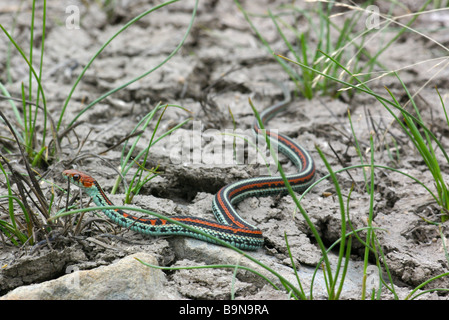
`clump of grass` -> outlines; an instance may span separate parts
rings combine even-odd
[[[27,157],[21,146],[18,137],[14,131],[12,126],[1,110],[0,116],[10,130],[17,144],[28,177],[24,176],[14,169],[6,157],[0,154],[0,159],[5,163],[9,171],[8,173],[0,161],[0,168],[4,177],[8,195],[1,197],[7,199],[8,203],[8,210],[10,221],[0,220],[0,230],[15,245],[30,243],[32,245],[35,241],[37,232],[47,232],[46,228],[40,218],[49,219],[52,200],[48,203],[30,165]],[[21,216],[19,211],[14,204],[14,200],[22,211],[24,225],[20,222]],[[17,187],[17,191],[13,191],[11,180],[14,181]],[[30,203],[34,204],[34,209]]]
[[[21,98],[12,97],[4,85],[0,82],[0,89],[3,94],[2,98],[7,98],[16,118],[16,122],[8,120],[2,112],[0,121],[6,124],[13,135],[9,140],[13,141],[20,151],[25,168],[26,176],[22,176],[10,164],[10,160],[5,156],[1,155],[0,167],[8,195],[2,196],[7,202],[7,210],[9,220],[0,220],[0,235],[4,235],[15,245],[20,245],[26,243],[33,244],[36,239],[41,239],[62,225],[46,225],[53,209],[54,193],[47,199],[41,189],[40,184],[41,177],[37,178],[38,170],[45,168],[50,164],[61,160],[60,144],[64,136],[79,124],[78,120],[85,112],[110,95],[149,75],[169,61],[181,48],[191,30],[198,6],[198,0],[195,3],[190,22],[184,35],[176,47],[159,64],[97,98],[84,108],[71,120],[66,119],[65,111],[70,102],[74,92],[87,70],[106,47],[117,37],[128,28],[147,15],[178,1],[172,0],[156,5],[132,19],[121,28],[107,41],[101,47],[88,62],[74,83],[59,113],[59,121],[54,121],[47,108],[47,102],[42,79],[44,50],[46,31],[46,18],[47,8],[45,0],[43,6],[42,38],[40,42],[40,59],[38,68],[33,67],[36,63],[33,51],[35,38],[34,33],[34,21],[36,14],[36,1],[33,0],[31,10],[29,55],[18,43],[4,25],[0,23],[0,28],[11,44],[20,55],[29,70],[28,88],[22,83],[20,90],[22,94]],[[136,194],[145,183],[152,179],[152,175],[143,175],[149,148],[158,141],[187,122],[187,119],[157,138],[154,133],[148,146],[139,157],[143,157],[143,162],[139,164],[140,173],[133,178],[134,183],[129,190],[129,195]],[[143,120],[148,121],[163,107],[158,105]],[[15,192],[11,184],[13,178],[19,190]],[[19,112],[18,101],[22,104],[23,113]],[[129,171],[129,164],[121,163],[126,166]],[[64,124],[68,124],[66,128],[62,128]],[[142,126],[141,121],[136,127]],[[182,107],[172,105],[167,107]]]
[[[157,168],[153,168],[150,170],[146,169],[146,165],[150,149],[153,145],[178,129],[191,120],[190,117],[163,133],[158,137],[156,139],[156,134],[158,130],[160,122],[166,109],[170,107],[185,110],[183,107],[176,105],[169,104],[165,105],[158,104],[154,109],[141,119],[131,132],[132,136],[136,131],[138,133],[132,143],[128,140],[124,143],[120,164],[120,175],[117,177],[116,182],[111,192],[113,195],[117,190],[118,188],[123,176],[127,176],[129,170],[137,164],[137,169],[132,178],[130,184],[126,189],[124,203],[128,204],[131,203],[133,197],[139,193],[141,188],[157,175]],[[134,157],[132,156],[139,141],[150,123],[161,109],[162,111],[161,115],[158,118],[150,140],[147,146]],[[128,143],[131,143],[130,149],[126,152]]]
[[[341,70],[328,56],[338,61],[354,74],[364,74],[368,76],[375,67],[384,67],[378,58],[384,52],[404,33],[432,1],[427,0],[405,25],[400,24],[393,38],[381,46],[375,54],[370,54],[365,48],[366,44],[376,38],[380,37],[380,32],[386,32],[388,26],[399,18],[388,18],[380,23],[378,28],[367,28],[361,31],[357,30],[357,24],[367,19],[367,14],[372,14],[368,9],[375,1],[367,1],[357,6],[353,6],[332,1],[317,1],[306,6],[292,4],[279,6],[275,13],[269,9],[267,15],[255,15],[246,11],[238,0],[234,0],[252,29],[268,52],[274,57],[295,84],[298,92],[308,99],[312,99],[316,95],[325,95],[338,96],[340,92],[336,82],[330,81],[328,77],[322,76],[313,70],[319,70],[323,73],[333,78],[341,78]],[[252,20],[254,16],[269,19],[273,24],[285,45],[286,54],[300,66],[299,71],[280,59],[270,43],[259,30]],[[343,26],[336,25],[333,20],[339,13],[335,13],[334,7],[347,8],[350,15],[344,21]],[[303,17],[308,21],[309,29],[302,31],[302,24],[289,22],[285,17],[293,17],[292,21],[300,21],[299,17]],[[392,1],[392,6],[399,5]],[[289,38],[288,33],[294,34]],[[348,82],[355,83],[349,78]]]
[[[363,82],[360,79],[358,85],[354,85],[338,79],[330,77],[328,78],[339,82],[349,87],[366,93],[372,96],[379,101],[384,108],[392,115],[396,122],[404,131],[409,138],[411,143],[415,146],[417,150],[422,157],[433,177],[437,191],[437,202],[440,206],[442,215],[444,215],[443,220],[447,220],[448,210],[448,194],[447,185],[442,174],[438,158],[434,150],[435,147],[439,149],[448,165],[449,163],[449,156],[441,143],[435,135],[424,123],[412,96],[399,76],[395,73],[399,81],[403,87],[417,115],[412,115],[398,100],[388,88],[386,89],[390,96],[391,100],[386,99],[373,91]],[[329,57],[335,63],[346,72],[350,74],[354,79],[358,80],[358,78],[333,58]],[[445,115],[447,115],[443,100],[437,90],[437,93],[440,98]],[[398,110],[401,114],[403,118],[399,118],[391,108]],[[445,118],[449,126],[449,118]],[[418,127],[425,132],[421,133]],[[295,63],[294,61],[284,58],[285,59]]]
[[[40,52],[40,56],[39,71],[33,67],[34,62],[33,58],[34,34],[35,0],[32,5],[31,15],[30,40],[29,56],[26,52],[15,40],[13,36],[9,33],[4,25],[0,24],[0,28],[9,41],[15,48],[29,68],[29,78],[28,91],[23,83],[21,87],[22,96],[23,118],[15,103],[16,99],[8,99],[16,117],[19,128],[14,128],[14,132],[21,132],[19,138],[31,160],[32,165],[38,167],[43,161],[47,163],[57,156],[55,148],[49,149],[47,135],[51,135],[57,144],[60,140],[59,135],[62,129],[62,125],[65,119],[65,112],[75,90],[86,72],[95,60],[108,45],[119,35],[142,18],[155,11],[178,1],[179,0],[171,0],[155,6],[132,19],[121,28],[108,40],[104,43],[101,47],[93,56],[83,69],[69,92],[64,104],[61,109],[58,121],[54,122],[50,121],[50,128],[47,120],[52,118],[47,109],[47,102],[42,83],[42,77],[46,23],[46,0],[43,4],[43,17],[42,38]],[[74,117],[68,124],[69,128],[73,127],[78,119],[87,111],[104,99],[112,94],[149,75],[169,61],[181,48],[191,29],[194,19],[192,18],[190,23],[184,36],[176,48],[157,65],[153,68],[132,79],[97,98],[89,104]],[[0,87],[6,98],[11,96],[4,85],[0,82]],[[38,124],[42,125],[42,130],[38,132],[35,131]],[[36,92],[33,91],[33,79],[37,84]],[[193,18],[196,14],[196,5],[193,14]],[[37,120],[42,117],[42,123]]]
[[[36,6],[35,8],[36,1],[34,0],[32,4],[32,11],[31,20],[29,57],[8,32],[4,26],[0,23],[0,28],[22,57],[29,69],[29,74],[28,93],[26,92],[24,84],[21,85],[23,114],[23,119],[12,99],[10,102],[16,116],[17,121],[23,130],[20,139],[24,146],[26,153],[34,166],[39,165],[42,160],[42,156],[46,148],[47,124],[47,104],[42,85],[42,65],[44,52],[46,17],[46,0],[43,4],[43,20],[41,48],[41,56],[38,73],[33,67],[34,29],[35,16]],[[38,117],[42,117],[42,122],[43,130],[38,140],[38,132],[36,132],[37,121]],[[35,95],[35,99],[33,100],[33,77],[36,81],[38,86]],[[3,92],[10,96],[5,87],[1,85]],[[27,101],[33,101],[33,103],[27,103]],[[42,99],[42,106],[39,105]],[[17,133],[20,130],[14,129]],[[40,139],[40,144],[37,143]]]
[[[396,74],[399,81],[403,87],[416,114],[413,118],[399,102],[392,92],[387,89],[398,110],[400,110],[404,123],[402,127],[422,158],[432,176],[437,193],[437,202],[441,209],[442,222],[449,220],[449,192],[447,183],[444,178],[439,161],[434,149],[436,146],[441,151],[448,165],[449,165],[449,158],[445,150],[437,138],[433,135],[428,127],[420,127],[425,124],[417,107],[413,97],[400,77]],[[444,103],[438,90],[436,92],[440,98],[443,110],[446,117],[446,122],[449,128],[449,121]],[[418,126],[423,129],[424,130],[419,130]],[[415,119],[420,121],[418,123]]]
[[[4,220],[0,220],[0,233],[6,236],[14,245],[18,246],[26,243],[31,235],[31,230],[32,223],[31,223],[29,214],[22,202],[17,196],[14,196],[10,181],[9,182],[8,176],[0,161],[0,169],[2,173],[5,178],[5,183],[7,188],[8,194],[6,195],[1,195],[0,199],[7,199],[10,222]],[[22,228],[19,227],[15,217],[16,216],[15,211],[17,210],[14,205],[14,200],[21,209],[24,216],[26,227]],[[26,232],[23,231],[25,228]]]

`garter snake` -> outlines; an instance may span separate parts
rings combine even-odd
[[[239,248],[246,250],[255,250],[263,246],[264,241],[261,230],[245,221],[234,208],[235,204],[248,197],[273,195],[287,192],[283,178],[275,176],[262,176],[243,180],[227,185],[220,189],[213,199],[212,208],[218,222],[190,216],[175,216],[171,218],[216,237]],[[315,174],[315,167],[312,157],[305,149],[290,138],[284,135],[265,130],[272,146],[278,145],[279,151],[286,155],[298,169],[296,173],[286,176],[294,191],[301,192],[308,188],[313,182]],[[111,209],[105,208],[103,211],[107,217],[117,224],[143,234],[154,235],[179,235],[191,237],[216,244],[214,240],[163,219],[155,218],[142,218],[118,209]],[[84,190],[92,199],[97,206],[112,206],[113,204],[96,180],[87,174],[77,170],[66,170],[62,173],[69,181]],[[285,108],[290,100],[286,99],[266,109],[259,114],[263,123],[267,122],[279,112]],[[265,137],[257,119],[255,119],[252,129],[256,137]]]

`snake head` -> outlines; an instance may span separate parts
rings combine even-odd
[[[65,177],[72,183],[79,187],[88,188],[92,187],[96,180],[87,174],[77,170],[71,169],[62,172],[62,175]]]

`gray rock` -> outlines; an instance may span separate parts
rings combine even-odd
[[[118,299],[122,300],[133,299],[178,299],[179,295],[166,286],[167,281],[164,274],[161,270],[156,269],[145,266],[136,260],[135,257],[151,264],[157,264],[156,260],[153,256],[146,253],[138,253],[126,257],[108,266],[103,266],[92,270],[74,271],[57,279],[37,284],[19,287],[0,298],[0,300],[18,300],[22,299],[31,300],[37,299],[42,300],[94,300],[98,299],[113,300]]]

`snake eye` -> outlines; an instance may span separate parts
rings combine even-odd
[[[80,175],[79,174],[75,174],[74,173],[73,178],[74,181],[78,181],[80,179]]]

